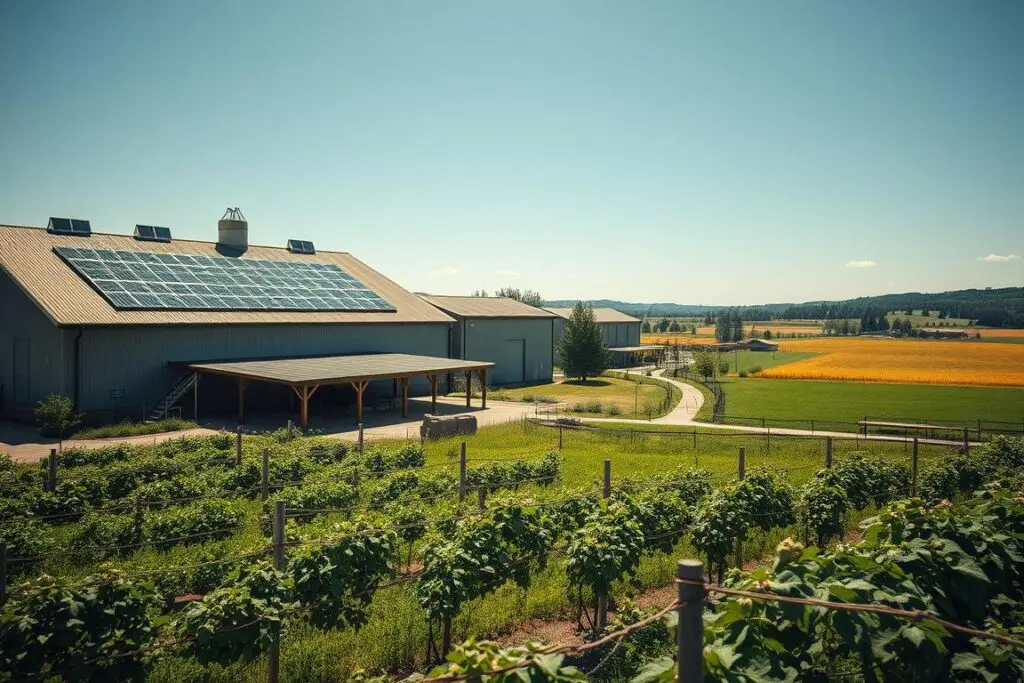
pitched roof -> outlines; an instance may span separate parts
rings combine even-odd
[[[294,255],[285,248],[250,245],[242,258],[303,262],[314,261],[338,266],[384,298],[394,307],[394,311],[339,312],[283,311],[117,310],[53,252],[53,247],[62,246],[129,251],[219,256],[216,243],[177,239],[168,243],[139,241],[128,235],[93,233],[91,237],[51,234],[42,228],[0,225],[0,266],[53,322],[60,326],[260,324],[390,323],[453,322],[450,317],[347,253],[319,251],[314,255]]]
[[[638,319],[611,308],[593,308],[595,322],[600,323],[623,323],[642,322]],[[572,312],[572,308],[546,308],[546,310],[562,318],[568,319]]]
[[[422,298],[443,311],[460,317],[471,318],[509,318],[513,317],[532,318],[553,318],[557,316],[547,310],[529,305],[512,299],[500,297],[444,296],[422,295]]]

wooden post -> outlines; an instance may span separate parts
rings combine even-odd
[[[291,441],[292,435],[293,423],[290,417],[287,422],[286,434],[287,440]],[[293,391],[294,393],[294,388]]]
[[[262,453],[261,470],[261,499],[265,501],[269,498],[269,449],[265,448]]]
[[[244,422],[244,396],[247,382],[245,378],[239,376],[238,381],[238,422],[240,423]]]
[[[833,464],[833,441],[832,437],[826,437],[826,453],[825,464],[826,468],[830,469]]]
[[[486,510],[486,487],[482,486],[478,488],[478,508],[481,510]]]
[[[48,458],[48,473],[47,490],[52,492],[56,490],[57,482],[58,462],[57,449],[51,449]]]
[[[239,425],[236,430],[235,459],[235,465],[237,466],[241,465],[242,461],[242,429]]]
[[[403,377],[398,379],[401,387],[402,414],[403,418],[407,418],[409,414],[408,391],[409,381],[409,377]]]
[[[963,431],[963,451],[964,455],[969,455],[969,437],[968,428],[964,426]]]
[[[431,413],[436,415],[437,405],[437,377],[436,373],[431,375],[427,375],[431,386]]]
[[[603,498],[609,498],[611,494],[611,459],[605,459],[604,462],[603,487]]]
[[[863,434],[865,438],[867,437],[868,433],[868,416],[865,415],[864,419],[863,428]]]
[[[351,384],[356,393],[357,401],[356,403],[357,407],[357,423],[362,424],[364,420],[363,421],[364,408],[363,403],[364,393],[368,385],[368,381],[364,381],[352,382]]]
[[[562,451],[563,445],[563,428],[561,424],[559,424],[558,430],[559,428],[558,449]]]
[[[742,481],[745,479],[745,447],[739,447],[738,466],[738,479]]]
[[[468,370],[465,374],[466,380],[466,406],[467,408],[471,406],[472,380],[472,372]]]
[[[703,623],[702,618],[706,592],[703,583],[703,564],[696,560],[679,560],[677,567],[677,577],[680,581],[677,585],[678,614],[677,637],[677,683],[704,683],[703,635]]]
[[[363,455],[364,449],[364,426],[361,421],[358,425],[358,452]]]
[[[285,501],[276,501],[275,510],[273,536],[273,553],[275,569],[281,570],[285,569],[284,556],[284,536],[286,505]],[[280,624],[278,624],[272,640],[268,654],[268,683],[279,683],[280,677]]]
[[[919,467],[919,443],[918,438],[916,435],[913,439],[912,460],[912,470],[911,495],[916,496],[917,494],[917,487]]]
[[[459,489],[460,501],[464,501],[467,493],[466,478],[467,473],[466,442],[462,440],[460,447],[459,481]]]
[[[770,453],[771,449],[771,436],[770,425],[767,429],[767,452]]]
[[[487,406],[487,369],[485,368],[481,369],[479,373],[481,381],[481,389],[482,393],[481,398],[482,399],[481,406],[485,410]]]
[[[194,373],[193,396],[193,421],[198,424],[198,397],[199,377],[199,373]]]

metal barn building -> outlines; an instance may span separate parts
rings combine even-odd
[[[494,361],[495,365],[490,372],[490,382],[494,386],[525,383],[550,382],[552,378],[555,325],[563,321],[551,312],[512,299],[496,297],[424,296],[425,300],[456,319],[451,340],[451,357],[466,360]]]
[[[612,353],[612,359],[613,365],[619,367],[633,364],[635,354],[643,350],[640,340],[641,326],[640,320],[611,308],[593,308],[595,321],[601,329],[604,343]],[[572,312],[572,308],[545,308],[559,318],[555,321],[554,342],[559,340],[564,329],[566,320],[570,317]],[[628,350],[622,353],[618,353],[619,348]]]
[[[359,378],[328,377],[315,397],[316,384],[290,385],[303,404],[329,407],[350,401],[353,387],[358,391],[360,416],[366,389],[368,401],[377,395],[395,397],[400,384],[403,392],[428,393],[450,372],[479,372],[485,381],[488,363],[439,362],[450,357],[456,322],[447,314],[346,253],[318,251],[308,242],[291,240],[287,247],[249,246],[248,227],[239,212],[219,221],[217,242],[172,239],[168,229],[136,225],[135,235],[92,233],[88,222],[53,218],[47,228],[0,226],[0,414],[26,417],[37,402],[52,392],[73,398],[78,411],[137,417],[148,413],[191,375],[199,385],[200,363],[376,353],[412,354],[433,357],[426,365],[405,359],[400,371]],[[202,391],[196,391],[199,411],[218,410],[244,401],[276,410],[294,401],[293,391],[260,376],[247,391],[245,378],[203,373]],[[474,346],[471,355],[487,360],[489,353]],[[542,365],[550,370],[549,350]],[[531,365],[530,376],[543,371]],[[192,414],[190,399],[183,412]]]

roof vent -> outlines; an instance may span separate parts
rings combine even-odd
[[[310,241],[289,239],[287,244],[287,248],[291,253],[300,254],[315,254],[316,252],[313,243]]]
[[[91,226],[88,220],[65,218],[50,217],[48,222],[47,231],[52,234],[70,235],[87,236],[91,236]]]
[[[248,225],[239,207],[229,208],[218,222],[218,244],[244,251],[248,245],[247,235]]]
[[[167,242],[171,242],[171,232],[169,228],[149,225],[141,225],[137,224],[135,227],[134,236],[137,240],[144,241]]]

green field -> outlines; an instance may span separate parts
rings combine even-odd
[[[666,411],[661,408],[667,404],[669,410],[679,401],[679,391],[672,391],[670,385],[637,376],[626,379],[607,373],[603,376],[589,379],[585,382],[570,380],[494,391],[490,396],[495,400],[566,404],[563,412],[570,412],[584,416],[616,416],[624,418],[646,418],[650,415],[659,416]]]
[[[734,374],[742,370],[750,372],[752,368],[758,367],[762,369],[806,359],[816,354],[808,352],[786,352],[778,351],[774,352],[752,351],[735,351],[716,354],[716,361],[718,357],[729,362],[730,373]]]
[[[929,421],[975,427],[978,419],[1014,423],[1016,429],[1024,429],[1024,388],[1003,388],[791,380],[727,377],[721,381],[726,394],[726,423],[754,425],[753,418],[792,422],[786,425],[776,421],[775,425],[809,429],[809,421],[814,419],[816,428],[849,431],[857,429],[855,423],[865,417],[921,421]]]
[[[932,327],[947,327],[951,328],[960,327],[967,327],[971,321],[968,319],[948,317],[944,319],[939,319],[937,311],[930,311],[928,316],[924,316],[922,310],[916,309],[910,317],[902,311],[888,312],[886,317],[890,324],[897,318],[903,320],[910,319],[913,327],[921,327],[927,324]]]

